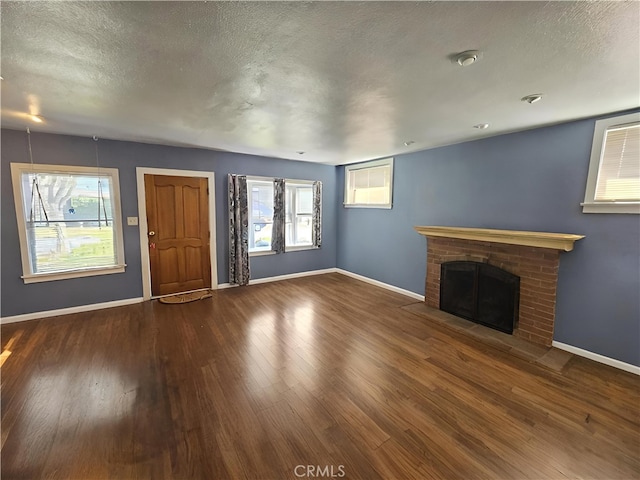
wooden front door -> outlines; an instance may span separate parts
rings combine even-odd
[[[144,174],[148,231],[148,243],[150,263],[152,295],[158,296],[207,288],[211,286],[208,182],[206,178],[156,175]]]

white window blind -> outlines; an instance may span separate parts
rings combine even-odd
[[[345,167],[345,206],[360,207],[391,208],[392,200],[393,164],[393,159],[387,159],[379,161],[369,162],[362,164]]]
[[[599,202],[604,201],[640,201],[640,124],[615,127],[606,130],[596,188],[595,200]]]
[[[596,121],[595,125],[584,201],[581,205],[583,213],[593,213],[640,214],[640,112],[610,117]]]

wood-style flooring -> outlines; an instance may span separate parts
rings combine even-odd
[[[1,479],[285,479],[308,478],[387,479],[560,479],[569,478],[623,479],[640,478],[640,378],[575,356],[560,373],[531,363],[434,324],[401,308],[416,301],[336,273],[214,292],[212,298],[182,305],[166,305],[154,302],[2,326]]]

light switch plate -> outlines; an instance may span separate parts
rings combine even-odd
[[[138,217],[127,217],[127,225],[132,226],[137,226],[138,224]]]

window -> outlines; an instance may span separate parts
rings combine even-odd
[[[314,196],[314,182],[303,180],[284,180],[284,243],[286,251],[315,248],[314,239],[314,214],[313,210]],[[272,252],[272,243],[274,212],[274,179],[262,177],[247,177],[247,197],[249,216],[249,253],[253,255],[259,255]]]
[[[640,113],[635,113],[602,120],[596,122],[584,203],[582,203],[584,213],[640,213]]]
[[[125,267],[119,192],[118,170],[108,168],[75,167],[11,163],[11,169],[20,241],[24,283],[29,283],[123,272]]]
[[[313,243],[312,237],[313,233],[313,188],[311,183],[295,183],[285,182],[285,243],[286,247],[311,247]]]
[[[272,180],[258,180],[247,178],[247,185],[249,216],[249,253],[258,252],[271,251],[271,246],[273,219],[274,185]]]
[[[393,168],[393,158],[346,166],[345,169],[345,189],[344,206],[349,207],[372,208],[392,208]]]

